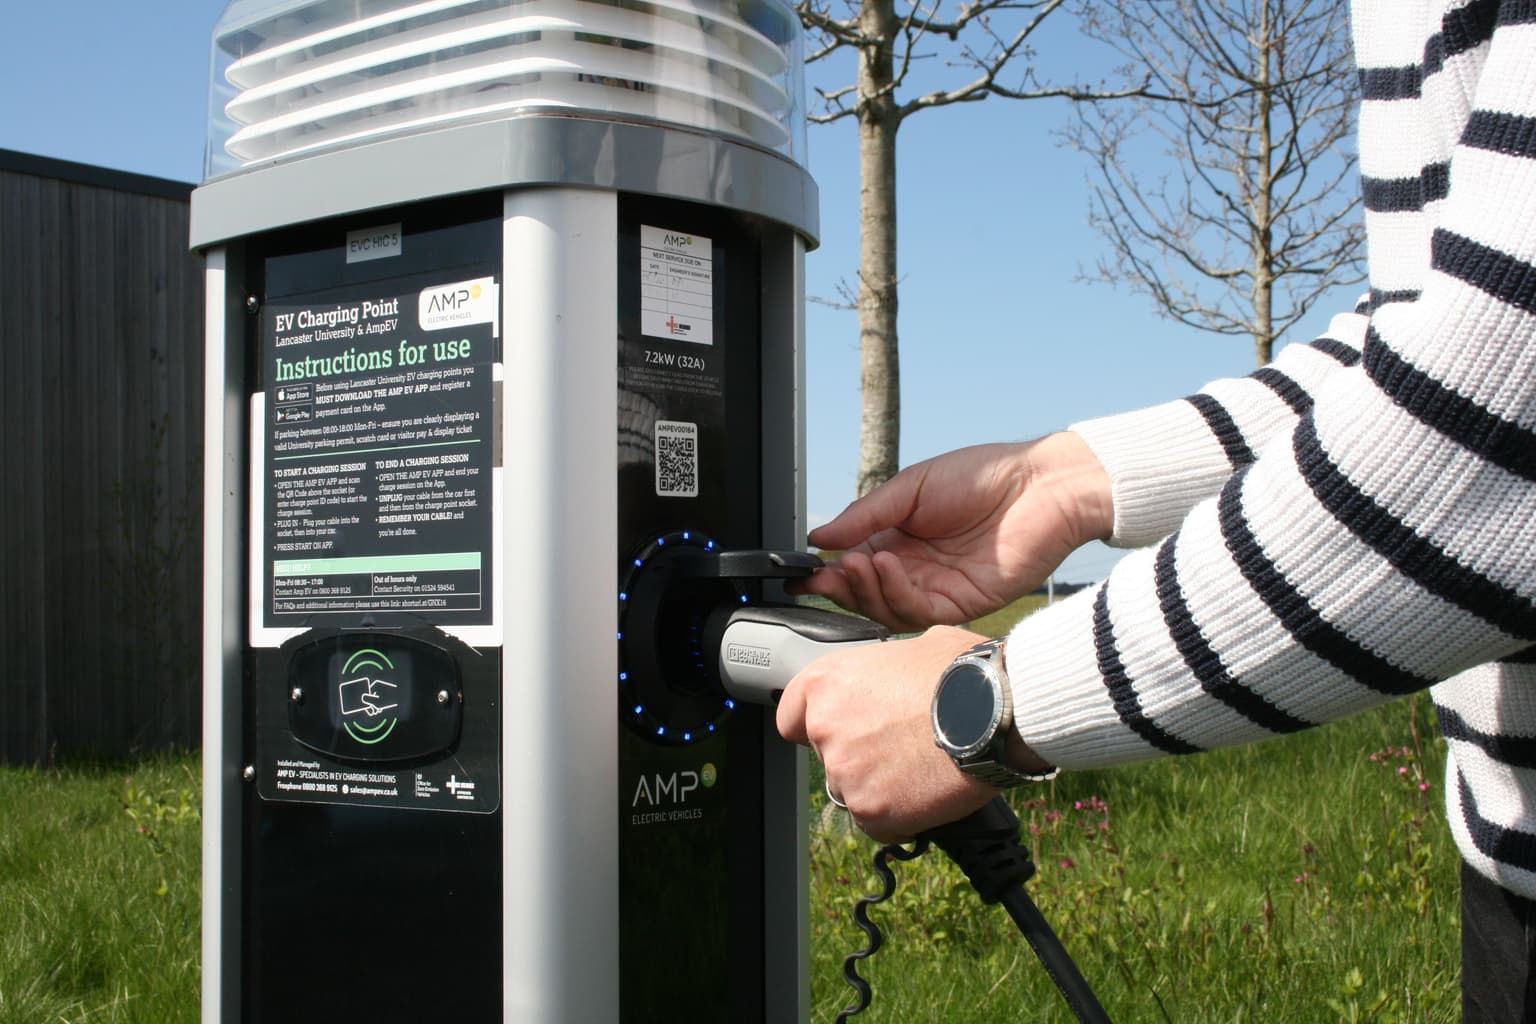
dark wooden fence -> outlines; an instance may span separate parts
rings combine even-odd
[[[83,756],[120,756],[149,749],[196,746],[200,723],[202,350],[202,262],[187,251],[189,185],[0,150],[0,762],[43,763]]]

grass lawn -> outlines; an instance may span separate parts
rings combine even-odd
[[[200,828],[198,818],[198,763],[195,757],[165,757],[130,765],[78,766],[42,772],[0,766],[0,1024],[94,1024],[99,1021],[168,1024],[198,1020]]]
[[[1067,776],[1017,796],[1040,871],[1030,890],[1116,1021],[1211,1022],[1458,1021],[1457,858],[1441,817],[1443,746],[1433,734],[1429,701],[1422,696],[1344,723],[1255,747]],[[0,767],[0,1024],[173,1023],[197,1020],[199,828],[195,755],[123,765],[76,766],[45,772]],[[860,1022],[1069,1021],[1071,1016],[1001,909],[982,907],[955,870],[937,854],[899,866],[896,898],[871,912],[886,931],[886,947],[863,967],[875,1000]],[[841,958],[864,943],[850,918],[854,898],[878,889],[870,864],[875,844],[849,832],[843,812],[826,808],[818,777],[812,787],[813,1020],[830,1021],[852,996],[841,980]]]
[[[1343,723],[1262,745],[1093,773],[1065,774],[1050,785],[1019,792],[1014,804],[1029,830],[1039,871],[1030,891],[1115,1021],[1212,1022],[1459,1021],[1458,857],[1445,827],[1440,799],[1443,747],[1428,725],[1429,701],[1422,696]],[[899,885],[893,901],[870,911],[886,932],[886,945],[860,972],[873,983],[874,1003],[859,1020],[902,1022],[1072,1021],[1072,1016],[1001,908],[982,908],[956,869],[935,852],[912,865],[896,864]],[[864,944],[849,915],[854,897],[879,890],[869,863],[875,844],[848,833],[844,815],[813,794],[819,828],[813,838],[813,1020],[829,1021],[853,996],[841,981],[841,957]]]

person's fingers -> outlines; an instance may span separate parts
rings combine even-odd
[[[886,605],[905,625],[905,632],[940,624],[938,607],[952,603],[939,599],[914,583],[907,571],[907,567],[900,558],[889,553],[877,553],[870,558],[879,582],[879,590]],[[942,622],[952,625],[960,620]]]
[[[784,689],[775,708],[775,725],[780,734],[785,740],[804,746],[810,746],[805,723],[807,703],[804,684],[797,675]]]
[[[855,599],[845,572],[839,565],[833,564],[817,569],[811,576],[789,580],[784,583],[786,592],[792,595],[812,595],[824,597],[846,609],[853,610],[855,606]]]
[[[914,627],[890,606],[883,591],[880,573],[869,556],[858,553],[847,553],[840,562],[854,599],[854,607],[859,613],[880,623],[897,632],[908,632]]]

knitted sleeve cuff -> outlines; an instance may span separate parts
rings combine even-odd
[[[1068,427],[1088,444],[1111,478],[1115,528],[1107,543],[1122,547],[1141,547],[1155,542],[1175,530],[1187,512],[1203,498],[1216,493],[1234,469],[1219,444],[1214,443],[1207,423],[1191,403],[1180,400],[1133,412],[1076,423]]]

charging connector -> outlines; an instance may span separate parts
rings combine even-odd
[[[883,940],[879,929],[868,917],[868,908],[889,899],[896,888],[890,860],[913,860],[935,844],[959,865],[985,904],[1001,903],[1039,957],[1080,1023],[1107,1024],[1110,1020],[1076,966],[1023,887],[1036,870],[1027,850],[1020,844],[1019,819],[1000,796],[971,815],[923,834],[910,850],[895,844],[882,847],[873,860],[883,891],[857,901],[853,917],[869,939],[867,946],[844,959],[844,976],[859,998],[837,1016],[838,1023],[866,1009],[872,994],[856,965],[876,952]],[[714,675],[706,689],[728,695],[724,698],[772,706],[790,680],[815,659],[836,649],[884,641],[889,631],[868,619],[803,606],[752,604],[719,600],[703,614],[699,643],[690,649],[700,671]],[[703,550],[690,550],[670,560],[636,558],[637,570],[649,568],[656,582],[640,576],[634,590],[648,590],[640,604],[651,609],[700,599],[699,581],[781,578],[808,574],[820,560],[806,554],[774,552],[716,552],[711,543]],[[655,611],[644,620],[647,644],[662,617]]]
[[[883,641],[890,635],[884,627],[868,619],[810,607],[791,605],[751,605],[716,611],[705,626],[705,649],[719,650],[718,665],[722,688],[735,699],[765,705],[775,704],[787,682],[810,663],[833,650]]]

